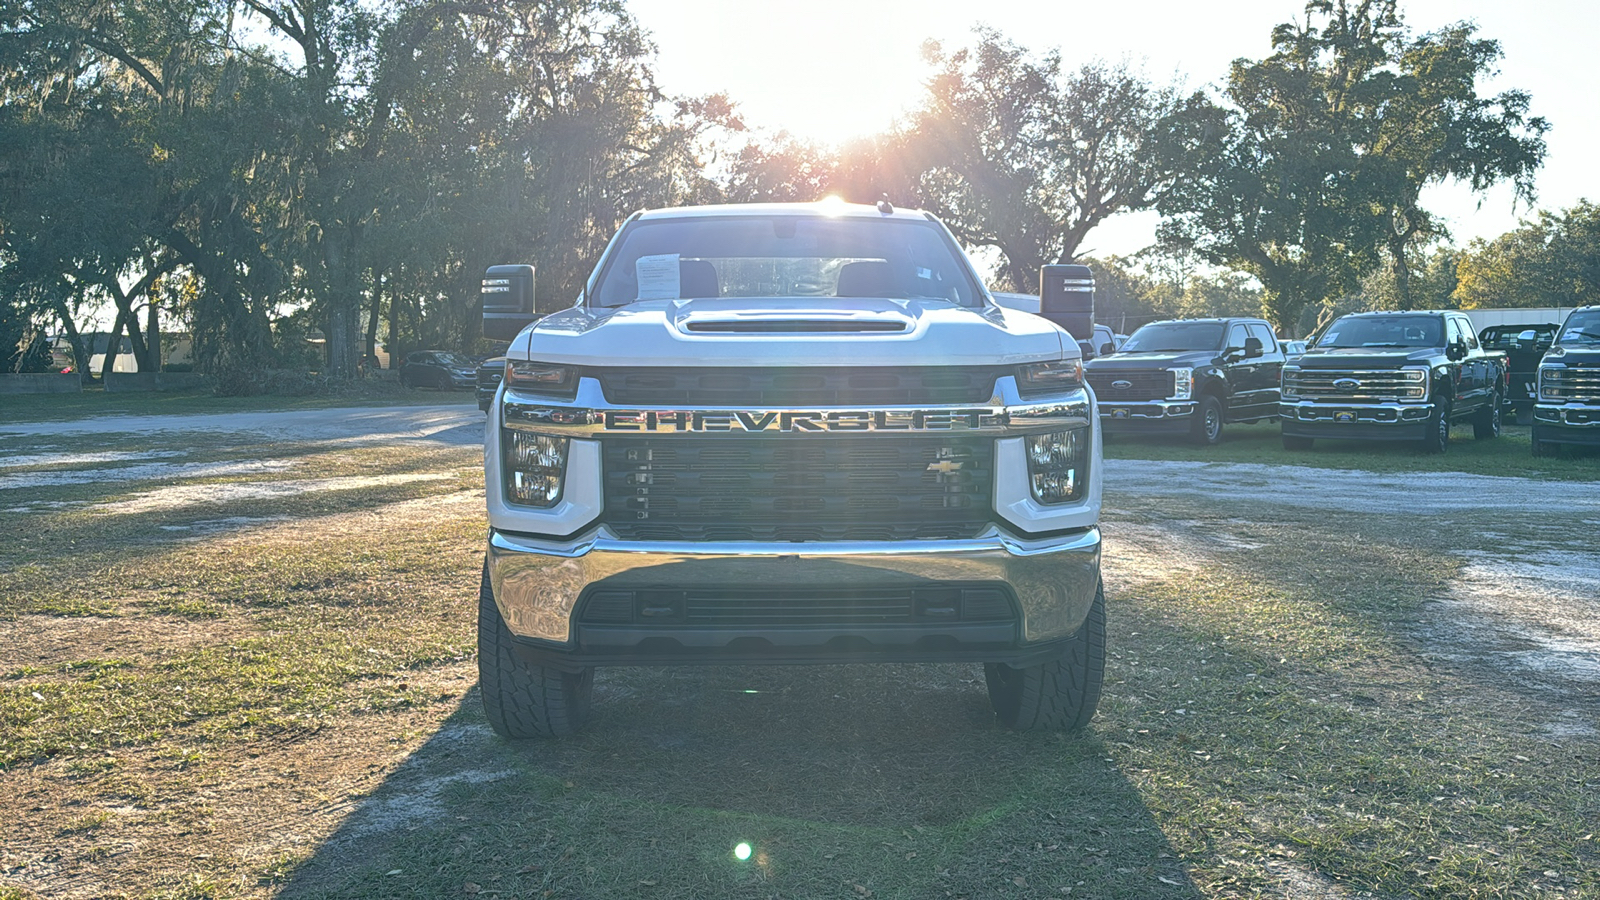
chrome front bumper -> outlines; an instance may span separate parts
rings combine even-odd
[[[574,649],[574,619],[581,596],[589,589],[689,589],[737,586],[760,589],[936,587],[946,583],[1008,585],[1018,601],[1020,620],[1013,642],[1017,647],[1063,639],[1075,634],[1086,617],[1098,589],[1101,536],[1097,527],[1053,537],[1021,540],[994,527],[976,539],[952,541],[821,543],[654,543],[616,540],[602,527],[578,540],[560,543],[491,530],[487,557],[491,585],[502,616],[513,635],[549,650]],[[850,637],[851,627],[840,625],[835,636]]]

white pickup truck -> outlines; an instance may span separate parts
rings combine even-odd
[[[659,209],[632,215],[613,238],[572,307],[532,323],[532,266],[496,266],[485,277],[485,331],[512,335],[504,380],[489,410],[485,447],[489,539],[479,607],[480,682],[488,720],[505,737],[559,736],[580,728],[589,711],[594,668],[619,665],[981,662],[999,721],[1015,729],[1077,728],[1089,720],[1098,704],[1104,663],[1105,617],[1100,575],[1101,443],[1094,397],[1084,386],[1079,351],[1071,337],[1044,319],[998,306],[947,229],[927,213],[828,203]]]

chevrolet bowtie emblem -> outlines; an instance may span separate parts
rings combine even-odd
[[[925,471],[935,472],[941,474],[950,474],[961,470],[963,465],[961,461],[945,459],[941,459],[928,465]]]

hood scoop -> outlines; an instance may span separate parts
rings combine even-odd
[[[901,305],[882,301],[849,301],[849,305],[832,306],[809,300],[786,300],[737,303],[725,300],[691,300],[680,306],[674,319],[678,329],[685,334],[708,335],[909,334],[916,328],[916,317]]]
[[[866,321],[831,319],[801,319],[751,318],[730,320],[691,321],[684,323],[685,330],[692,333],[778,334],[838,333],[904,333],[909,331],[909,321]]]

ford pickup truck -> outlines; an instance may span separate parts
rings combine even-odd
[[[1102,423],[1108,434],[1179,434],[1202,446],[1219,444],[1226,422],[1255,422],[1274,419],[1278,416],[1280,372],[1286,355],[1266,320],[1245,318],[1207,318],[1152,322],[1136,330],[1116,353],[1086,362],[1086,378],[1099,400]]]
[[[1282,368],[1282,444],[1288,450],[1308,450],[1317,438],[1413,442],[1429,453],[1446,451],[1453,423],[1471,422],[1477,440],[1499,436],[1508,372],[1505,353],[1484,350],[1466,315],[1455,311],[1359,312],[1342,317],[1327,326],[1304,354]]]
[[[1559,445],[1600,446],[1600,306],[1579,307],[1570,313],[1539,365],[1534,419],[1531,431],[1532,451],[1535,456],[1549,455]]]
[[[722,206],[648,211],[625,220],[572,304],[515,334],[486,428],[485,457],[489,535],[479,606],[479,674],[487,720],[506,738],[560,736],[579,728],[589,713],[595,668],[625,665],[934,662],[983,663],[988,695],[1002,725],[1019,730],[1070,729],[1086,724],[1098,704],[1105,656],[1105,616],[1100,574],[1101,442],[1093,394],[1083,385],[1080,352],[1070,336],[1041,317],[999,307],[948,230],[933,217],[880,202]],[[484,278],[485,334],[531,320],[532,266],[496,266]]]

